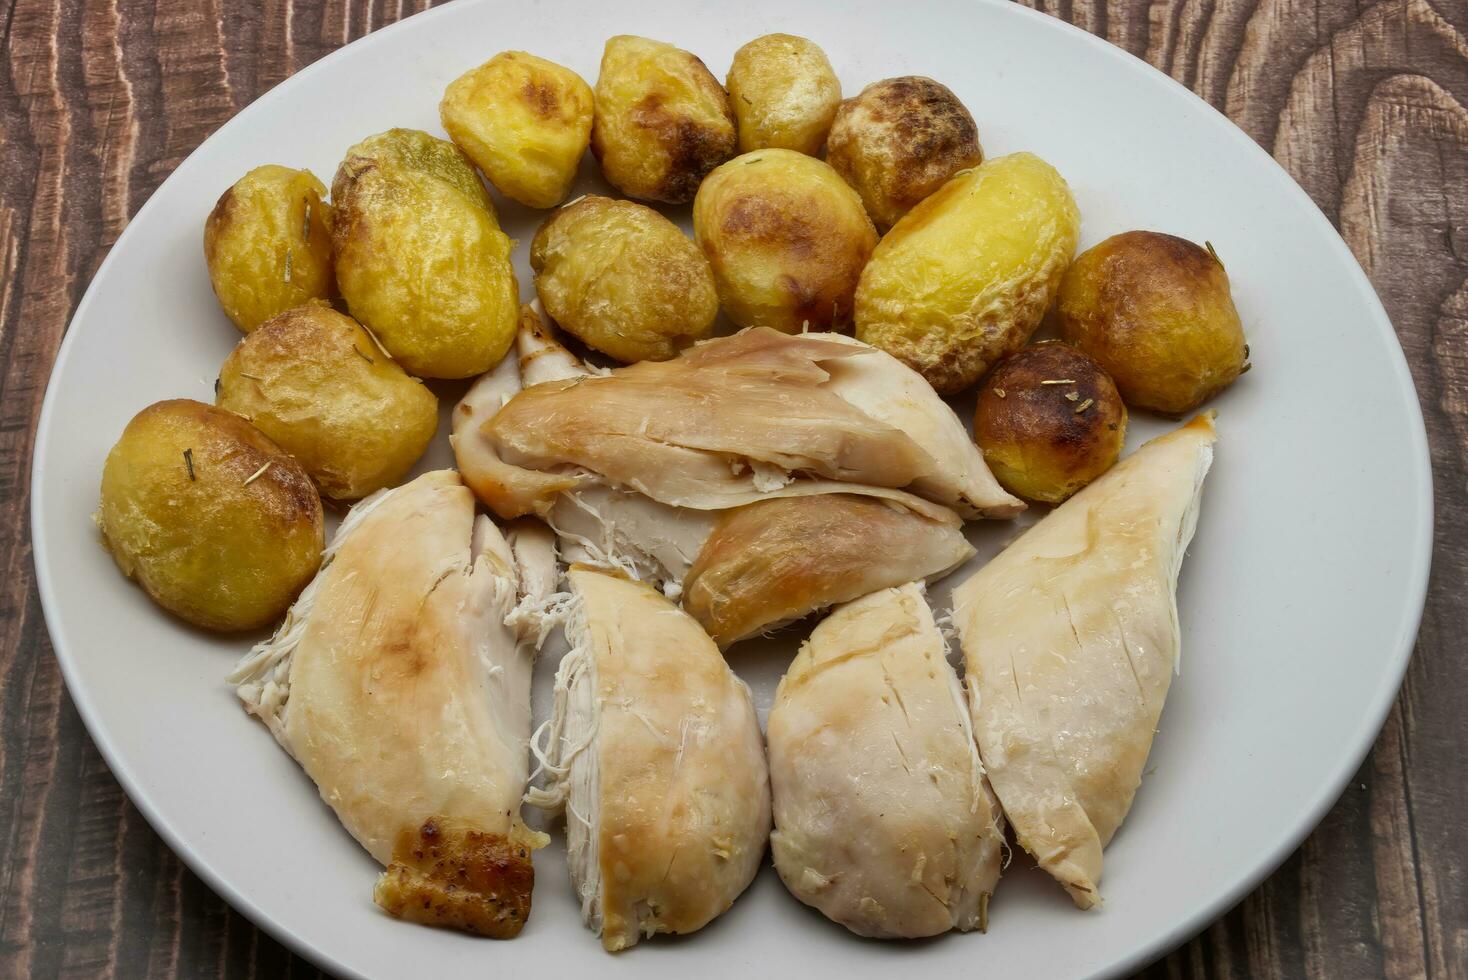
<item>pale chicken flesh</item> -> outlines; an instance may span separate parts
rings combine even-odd
[[[760,328],[696,345],[669,362],[642,362],[600,375],[568,375],[529,386],[484,418],[476,429],[504,477],[516,471],[534,475],[496,487],[487,502],[503,516],[544,510],[562,489],[550,477],[574,483],[592,474],[609,485],[636,491],[668,505],[708,510],[730,508],[783,492],[794,482],[805,480],[893,490],[907,489],[970,514],[1011,515],[1023,507],[994,483],[973,445],[953,439],[962,427],[936,396],[925,398],[897,362],[862,344],[828,335],[791,336]],[[521,335],[546,333],[530,324]],[[852,360],[833,373],[828,364]]]
[[[258,717],[313,780],[346,829],[386,869],[373,893],[376,902],[396,917],[501,938],[518,934],[528,914],[533,880],[530,851],[546,841],[520,821],[520,801],[527,783],[532,645],[505,623],[519,599],[519,583],[546,582],[554,557],[529,529],[519,557],[535,567],[516,568],[516,552],[487,518],[474,516],[474,497],[453,471],[438,471],[365,499],[348,514],[329,548],[321,570],[296,602],[279,631],[248,654],[230,678],[247,710]]]
[[[549,723],[544,765],[551,777],[548,788],[530,791],[528,802],[549,809],[565,808],[568,861],[585,920],[608,951],[620,951],[652,933],[692,933],[729,908],[754,878],[763,857],[771,821],[768,772],[757,718],[748,687],[731,672],[716,647],[695,621],[647,585],[601,570],[575,565],[566,573],[570,591],[565,628],[570,648],[557,673],[555,714]]]
[[[994,789],[1020,843],[1083,909],[1098,903],[1103,850],[1127,814],[1140,781],[1172,677],[1179,662],[1180,638],[1175,593],[1181,562],[1194,531],[1203,481],[1211,463],[1215,431],[1210,417],[1199,417],[1180,429],[1149,442],[1039,522],[992,561],[954,590],[954,619],[963,645],[974,730]]]
[[[959,682],[946,659],[946,646],[919,584],[913,583],[876,592],[838,608],[812,632],[781,681],[767,724],[775,827],[770,840],[775,867],[792,894],[860,936],[904,939],[986,927],[987,904],[1000,875],[1003,838],[997,808],[986,783]]]

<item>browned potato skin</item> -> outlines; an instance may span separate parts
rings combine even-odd
[[[859,193],[878,228],[884,231],[958,172],[981,164],[983,156],[974,119],[951,89],[927,77],[908,76],[875,82],[839,106],[827,139],[827,160]]]
[[[699,188],[693,212],[695,238],[710,263],[721,302],[730,318],[739,326],[767,326],[789,333],[845,327],[851,324],[856,286],[877,241],[877,234],[858,197],[832,168],[817,159],[792,150],[766,149],[736,157],[710,174]]]
[[[242,340],[223,364],[216,389],[216,404],[245,418],[300,462],[326,497],[351,501],[401,481],[426,449],[437,427],[437,397],[383,352],[368,332],[351,318],[330,309],[306,305],[278,315]]]
[[[735,52],[726,82],[737,123],[740,153],[767,148],[783,148],[811,155],[819,155],[841,100],[841,86],[823,50],[808,38],[778,33],[758,37]]]
[[[1125,436],[1128,413],[1113,381],[1099,365],[1077,349],[1053,340],[1022,350],[997,365],[981,388],[975,413],[974,436],[995,476],[1008,491],[1030,500],[1053,504],[1061,503],[1112,466],[1119,456]]]
[[[596,87],[591,147],[609,184],[631,197],[677,204],[691,201],[706,173],[733,155],[737,143],[735,118],[725,91],[699,58],[670,44],[624,34],[607,40]]]
[[[1064,275],[1058,295],[1057,316],[1063,337],[1092,356],[1112,377],[1128,405],[1171,415],[1187,414],[1231,384],[1247,368],[1248,348],[1224,267],[1212,252],[1184,239],[1152,231],[1132,231],[1110,237],[1077,257]]]
[[[300,464],[247,422],[224,409],[183,399],[156,403],[140,412],[127,426],[104,463],[97,524],[122,573],[137,580],[157,603],[187,621],[210,630],[230,631],[260,628],[277,620],[319,568],[324,539],[323,512],[317,490]]]
[[[694,341],[709,335],[718,311],[718,299],[708,261],[675,224],[654,210],[635,202],[588,195],[558,210],[543,223],[532,241],[530,257],[537,293],[547,314],[562,328],[590,346],[624,362],[669,359]]]
[[[252,170],[223,193],[205,221],[204,252],[213,288],[227,316],[246,334],[278,312],[317,299],[328,302],[336,293],[332,262],[332,207],[324,201],[326,187],[311,172],[276,165],[266,165]]]

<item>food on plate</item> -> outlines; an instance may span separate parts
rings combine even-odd
[[[504,517],[544,512],[558,493],[593,481],[634,490],[665,504],[704,510],[725,509],[768,497],[827,492],[855,492],[891,498],[924,510],[903,487],[938,501],[961,501],[974,512],[1008,517],[1023,506],[997,486],[971,443],[963,459],[936,461],[954,443],[940,420],[926,419],[916,433],[905,432],[865,408],[874,393],[859,375],[848,385],[835,383],[824,363],[877,354],[864,345],[822,334],[792,336],[758,328],[695,346],[669,362],[643,362],[598,376],[540,383],[515,395],[474,431],[480,472],[493,467],[493,480],[475,480],[486,492],[481,498]],[[935,397],[932,402],[890,409],[890,416],[919,417],[943,405]],[[894,391],[904,383],[901,371],[895,371]]]
[[[668,43],[622,34],[607,40],[595,89],[595,113],[590,145],[607,181],[627,196],[676,204],[691,201],[703,176],[736,152],[735,119],[725,90],[697,57]]]
[[[1127,411],[1114,383],[1102,368],[1080,350],[1057,341],[1031,346],[1005,359],[989,374],[979,392],[973,433],[993,474],[1007,490],[1027,499],[1053,504],[1063,501],[1111,467],[1119,457],[1125,438]]]
[[[829,606],[910,581],[942,577],[975,554],[963,534],[958,515],[914,511],[885,498],[835,493],[768,499],[723,512],[683,580],[684,605],[720,647],[766,632]]]
[[[876,81],[839,105],[827,138],[827,160],[860,195],[870,215],[880,229],[885,230],[959,172],[979,165],[984,160],[974,119],[952,90],[928,77],[909,76]]]
[[[841,85],[823,50],[808,38],[775,32],[749,41],[735,53],[727,77],[728,94],[737,122],[739,152],[770,148],[782,148],[815,156],[821,151],[841,99]]]
[[[1000,877],[1003,836],[1000,813],[986,782],[960,684],[946,658],[946,645],[918,583],[881,590],[840,607],[812,631],[780,683],[767,723],[775,828],[770,841],[775,867],[793,895],[859,935],[881,938],[911,938],[986,928],[988,902]]]
[[[439,106],[441,123],[450,137],[502,193],[533,208],[552,208],[566,198],[589,143],[593,114],[593,95],[589,86],[574,71],[522,51],[505,51],[450,83]]]
[[[647,585],[588,567],[572,566],[567,575],[571,595],[565,629],[571,648],[558,669],[544,766],[552,777],[548,789],[531,791],[528,802],[548,808],[565,807],[568,863],[585,921],[609,952],[623,949],[654,933],[692,933],[729,908],[758,872],[771,824],[768,773],[759,725],[748,687],[734,674],[696,622]]]
[[[952,394],[971,386],[1002,357],[1021,348],[1033,334],[1054,297],[1077,241],[1079,215],[1066,182],[1051,166],[1031,153],[1016,153],[988,161],[957,176],[915,207],[881,240],[863,274],[856,295],[856,337],[889,352],[918,371],[942,394]]]
[[[789,333],[846,326],[851,322],[856,285],[878,238],[858,196],[828,164],[790,149],[764,149],[737,157],[714,170],[699,187],[693,207],[694,236],[707,257],[724,311],[739,326],[766,326]]]
[[[519,292],[510,259],[512,243],[499,227],[487,192],[464,154],[452,144],[415,130],[394,129],[370,138],[349,149],[332,185],[336,216],[333,235],[337,280],[352,315],[373,333],[391,355],[412,375],[433,378],[463,378],[480,374],[498,363],[513,341]]]
[[[709,264],[697,246],[670,220],[640,203],[588,195],[558,210],[543,223],[532,241],[530,255],[537,293],[546,312],[559,326],[593,348],[624,362],[669,359],[682,347],[709,334],[718,311],[718,298]]]
[[[325,201],[326,187],[309,171],[268,164],[250,171],[222,194],[205,222],[204,253],[214,291],[227,316],[246,334],[279,312],[315,300],[327,302],[336,294],[332,258],[332,206]]]
[[[1025,508],[1022,502],[1003,491],[957,416],[918,373],[882,350],[841,334],[819,334],[820,339],[847,345],[853,356],[822,361],[822,367],[830,377],[824,386],[871,417],[904,432],[927,452],[933,462],[933,471],[910,486],[915,493],[945,505],[966,518],[1010,518]]]
[[[352,500],[400,482],[427,448],[437,428],[437,399],[421,382],[408,376],[355,320],[328,308],[308,304],[279,314],[243,339],[222,365],[216,389],[216,404],[249,420],[303,465],[324,495],[340,500]]]
[[[954,617],[964,652],[973,724],[987,773],[1018,841],[1083,909],[1098,904],[1103,850],[1127,814],[1140,780],[1172,676],[1178,668],[1180,640],[1175,594],[1179,569],[1195,527],[1203,480],[1211,464],[1215,434],[1211,418],[1200,416],[1181,428],[1149,442],[1048,515],[953,592]]]
[[[560,540],[562,557],[566,564],[583,563],[629,570],[641,580],[657,583],[676,600],[683,579],[712,530],[719,513],[669,506],[631,490],[544,475],[545,517]],[[501,461],[479,430],[522,386],[592,375],[590,369],[555,340],[532,308],[526,307],[518,340],[518,366],[512,357],[477,382],[454,410],[451,443],[464,481],[491,507],[502,508],[503,474],[513,470]],[[520,471],[519,480],[535,480],[536,471]]]
[[[248,422],[225,410],[191,400],[179,399],[154,403],[133,417],[107,456],[102,475],[97,525],[120,571],[137,582],[161,606],[193,625],[220,631],[255,629],[277,620],[320,565],[324,535],[323,512],[318,492],[299,463]]]
[[[1132,231],[1112,236],[1081,254],[1068,269],[1060,285],[1057,316],[1063,337],[1089,354],[1112,376],[1125,401],[1132,406],[1176,416],[1191,411],[1230,385],[1248,368],[1249,350],[1231,294],[1228,275],[1215,253],[1184,239],[1151,231]]]
[[[533,638],[506,625],[524,584],[543,583],[554,571],[517,566],[516,559],[554,554],[544,547],[513,550],[489,518],[475,516],[473,496],[453,472],[443,469],[368,498],[352,509],[335,535],[325,562],[274,636],[254,647],[229,678],[248,711],[263,721],[284,749],[301,765],[352,836],[386,869],[374,889],[374,900],[393,916],[501,939],[518,934],[529,912],[533,875],[530,853],[548,840],[522,823],[519,805],[527,784]]]

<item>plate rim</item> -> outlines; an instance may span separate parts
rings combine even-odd
[[[1139,78],[1183,94],[1192,106],[1222,120],[1229,139],[1242,143],[1288,186],[1330,241],[1336,263],[1344,263],[1371,320],[1389,336],[1390,368],[1396,377],[1398,394],[1408,393],[1408,418],[1420,521],[1415,534],[1415,553],[1406,578],[1407,601],[1390,654],[1386,679],[1359,728],[1360,734],[1274,847],[1243,871],[1234,873],[1211,898],[1144,943],[1100,966],[1093,976],[1109,977],[1131,972],[1157,960],[1201,932],[1234,907],[1291,856],[1327,815],[1376,743],[1409,668],[1426,602],[1433,555],[1435,504],[1431,457],[1422,407],[1401,340],[1372,283],[1334,224],[1281,164],[1231,119],[1188,87],[1136,55],[1069,22],[1005,0],[977,0],[981,5],[1070,36],[1075,43],[1089,44]],[[95,287],[140,222],[187,161],[207,143],[236,125],[241,118],[287,97],[331,63],[407,28],[465,6],[493,4],[497,0],[463,0],[417,12],[345,44],[292,74],[239,110],[181,160],[133,215],[96,270],[69,321],[49,374],[29,462],[30,524],[33,570],[46,627],[66,688],[89,735],[133,806],[180,860],[235,910],[282,944],[317,967],[343,977],[365,976],[316,947],[288,922],[276,919],[239,891],[191,848],[181,831],[165,817],[114,745],[83,676],[67,651],[64,626],[53,616],[56,588],[48,558],[41,458],[48,444],[55,406],[55,383],[76,346],[73,326],[89,310]]]

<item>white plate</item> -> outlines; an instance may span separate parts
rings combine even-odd
[[[1329,223],[1263,151],[1200,100],[1139,61],[1066,25],[1013,6],[971,2],[844,4],[763,0],[698,7],[683,0],[588,4],[527,0],[453,4],[381,31],[298,73],[232,120],[185,161],[133,220],[94,279],[61,349],[42,416],[33,479],[33,531],[41,597],[68,688],[109,764],[147,819],[196,872],[246,915],[315,962],[344,974],[395,976],[569,975],[584,968],[621,976],[886,975],[894,969],[1056,977],[1118,973],[1166,951],[1224,911],[1291,851],[1334,801],[1377,733],[1406,666],[1423,602],[1430,552],[1430,475],[1422,419],[1400,347],[1368,282]],[[395,124],[439,131],[435,105],[447,81],[501,49],[527,48],[595,79],[603,39],[622,32],[667,39],[700,55],[721,78],[737,45],[770,30],[809,35],[824,46],[850,94],[877,78],[919,72],[943,80],[971,107],[988,154],[1035,150],[1068,177],[1083,213],[1083,246],[1126,228],[1155,228],[1214,243],[1229,268],[1256,368],[1216,402],[1222,438],[1180,594],[1185,656],[1132,817],[1107,852],[1103,910],[1082,914],[1021,854],[993,899],[989,932],[900,945],[858,941],[790,898],[769,868],[725,917],[692,938],[656,940],[613,959],[580,927],[557,844],[539,855],[534,911],[521,938],[501,944],[391,921],[369,901],[375,869],[319,801],[311,784],[237,704],[222,679],[247,643],[193,633],[162,614],[112,567],[91,525],[103,457],[127,420],[150,401],[182,395],[208,401],[217,367],[238,336],[215,305],[201,255],[202,222],[219,193],[250,167],[269,162],[308,166],[328,182],[345,147]],[[796,638],[733,655],[764,708]],[[507,232],[527,244],[539,215],[505,206]],[[1013,526],[984,525],[974,535],[988,555]],[[1137,419],[1131,444],[1163,430],[1161,422]],[[523,293],[530,287],[523,246],[517,253]],[[433,462],[449,460],[441,437]],[[584,189],[599,186],[589,164]]]

